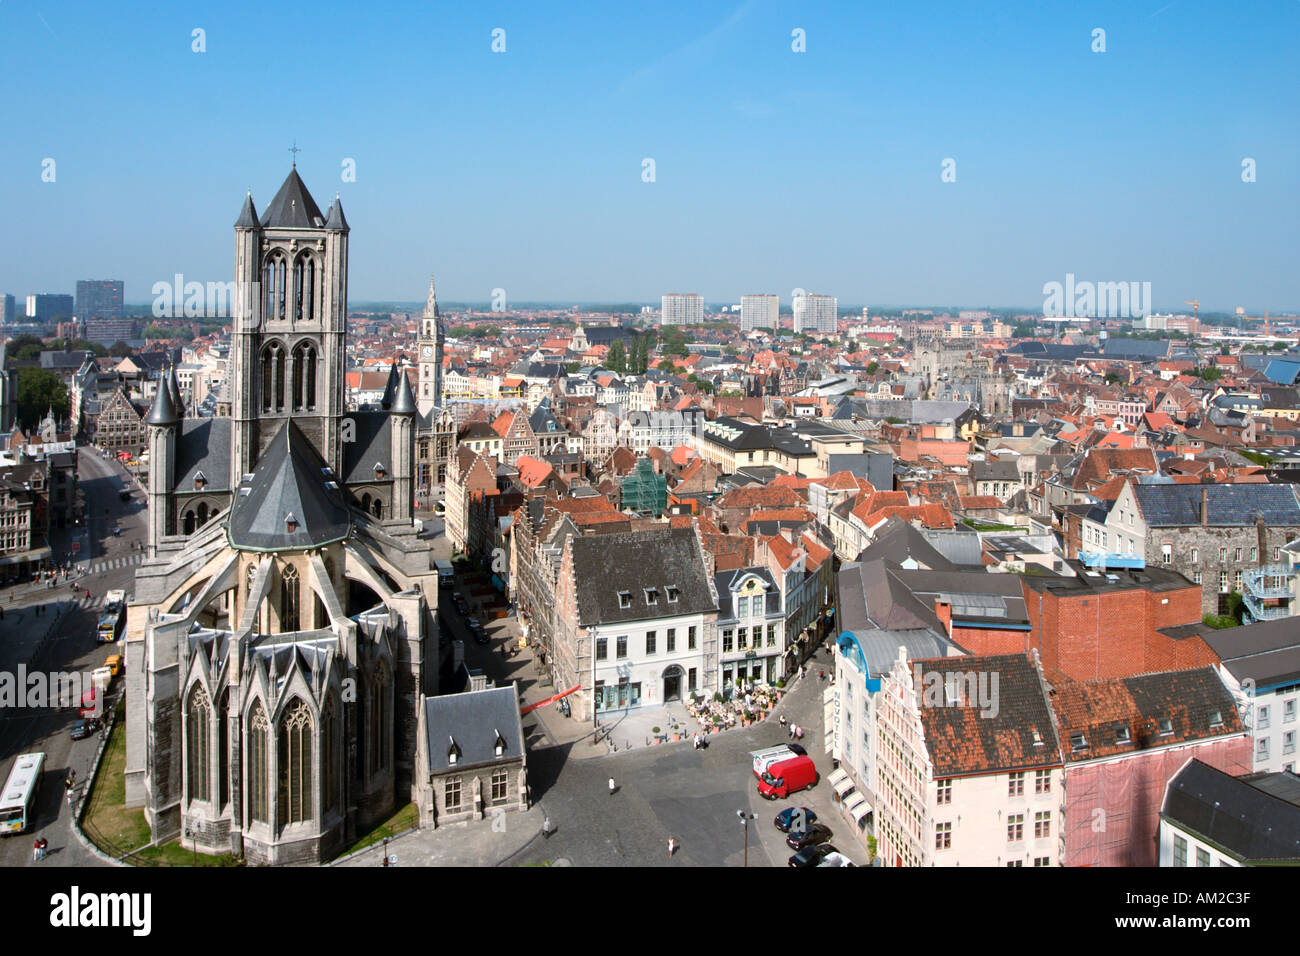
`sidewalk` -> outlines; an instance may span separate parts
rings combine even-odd
[[[495,817],[444,825],[435,829],[421,829],[410,831],[386,842],[388,855],[397,857],[397,866],[420,867],[488,867],[506,863],[535,839],[540,840],[544,813],[537,805],[524,812],[507,812]],[[381,842],[330,865],[345,867],[363,867],[382,866],[385,845]]]

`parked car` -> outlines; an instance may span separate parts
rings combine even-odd
[[[97,721],[93,719],[79,719],[71,725],[70,732],[71,739],[76,740],[83,739],[90,736],[97,731],[98,727]]]
[[[795,868],[809,868],[821,865],[824,859],[833,854],[839,855],[835,847],[828,843],[809,846],[798,851],[789,858],[788,865]]]
[[[805,848],[825,843],[830,840],[832,833],[831,829],[824,824],[814,823],[802,831],[791,833],[787,836],[786,844],[795,850],[801,850]]]
[[[779,812],[776,816],[774,822],[777,829],[782,832],[790,832],[792,823],[797,812],[802,812],[802,827],[817,822],[817,815],[812,809],[805,807],[789,807]]]
[[[813,787],[817,783],[818,775],[813,761],[808,756],[795,756],[788,760],[773,764],[763,773],[758,783],[758,793],[768,799],[785,798],[796,792]]]
[[[855,863],[841,853],[837,851],[829,844],[823,844],[817,849],[828,850],[822,860],[816,865],[823,867],[856,867]]]

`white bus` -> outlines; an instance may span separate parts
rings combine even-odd
[[[46,756],[45,752],[18,755],[0,796],[0,834],[7,835],[20,834],[27,831],[35,820],[36,802]]]

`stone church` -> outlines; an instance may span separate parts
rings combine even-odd
[[[393,370],[380,410],[347,412],[344,402],[349,229],[338,198],[322,213],[294,167],[260,217],[249,194],[235,224],[235,298],[230,366],[231,417],[186,419],[174,371],[168,374],[145,418],[149,452],[147,557],[139,567],[127,627],[127,805],[143,806],[155,843],[178,839],[202,852],[242,854],[249,863],[311,863],[327,859],[412,797],[421,700],[437,692],[436,573],[412,522],[418,405],[406,376]]]

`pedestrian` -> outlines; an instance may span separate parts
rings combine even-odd
[[[40,853],[39,857],[41,861],[46,858],[48,850],[48,839],[42,836],[39,841],[39,847]]]
[[[552,828],[551,822],[548,815],[544,819],[542,827],[542,831],[544,839],[549,839]]]
[[[67,803],[70,808],[73,805],[74,797],[74,791],[71,786],[67,790],[66,795]]]
[[[668,839],[668,854],[670,859],[672,858],[675,852],[676,846],[675,840],[671,835]]]
[[[785,728],[787,725],[787,721],[784,715],[779,715],[779,722],[782,728]]]
[[[41,846],[41,842],[39,838],[34,841],[33,848],[33,862],[37,862],[40,860]]]
[[[608,785],[609,793],[612,797],[616,790],[616,786],[614,778],[610,777],[608,780]]]
[[[802,740],[803,736],[803,729],[800,727],[795,727],[795,735],[797,740]]]
[[[824,670],[820,670],[822,671],[819,671],[819,679],[824,681],[826,676]]]
[[[795,727],[792,723],[787,728],[788,735],[789,739],[794,740]]]

